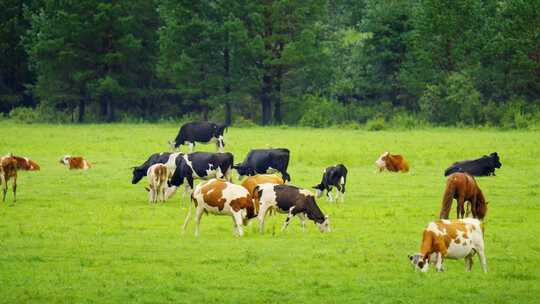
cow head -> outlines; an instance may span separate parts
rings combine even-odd
[[[31,171],[38,171],[40,170],[40,166],[35,162],[31,160],[28,160],[28,170]]]
[[[175,152],[177,148],[176,142],[174,140],[170,140],[169,142],[168,140],[169,147],[170,145],[170,150],[173,152]]]
[[[498,155],[497,152],[495,152],[490,154],[491,165],[496,168],[501,168],[502,166]]]
[[[243,179],[243,177],[249,175],[249,171],[247,167],[242,165],[242,164],[240,163],[233,165],[233,167],[231,167],[237,171],[239,176],[239,180]]]
[[[386,167],[386,162],[389,155],[389,152],[385,152],[375,161],[375,165],[380,169],[382,169]]]
[[[324,221],[320,223],[316,223],[320,231],[324,233],[325,232],[329,232],[331,231],[329,218],[327,214],[324,218]]]
[[[320,184],[316,185],[311,188],[316,189],[316,197],[319,198],[322,196],[323,192],[325,189],[325,188],[322,184],[321,182]]]
[[[142,168],[136,167],[132,167],[133,171],[132,185],[133,184],[135,184],[139,182],[146,174],[146,170],[145,170]]]
[[[70,155],[66,155],[62,158],[61,158],[59,162],[61,163],[59,164],[68,165],[69,165],[69,161],[71,158],[71,156]]]
[[[419,253],[416,254],[408,256],[410,261],[413,266],[415,270],[419,270],[423,272],[428,272],[429,262],[428,258]]]
[[[215,124],[214,127],[214,136],[219,137],[219,135],[223,135],[226,130],[228,126],[225,124]]]

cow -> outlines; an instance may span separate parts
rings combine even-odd
[[[148,167],[147,174],[149,182],[149,203],[157,203],[158,200],[163,203],[166,198],[165,193],[166,191],[167,181],[170,175],[167,165],[158,163]]]
[[[18,170],[31,171],[38,171],[40,170],[40,166],[34,161],[26,157],[15,156],[13,155],[10,157],[13,157],[17,162],[17,168]]]
[[[414,268],[423,272],[427,272],[429,267],[429,263],[435,264],[437,272],[443,271],[443,263],[444,259],[464,259],[465,263],[466,271],[470,271],[472,267],[474,254],[478,254],[483,271],[487,273],[487,267],[486,258],[484,252],[483,225],[478,219],[466,218],[467,219],[449,220],[439,220],[432,222],[424,229],[422,241],[419,254],[409,255],[409,259],[414,266]]]
[[[385,171],[385,169],[391,172],[408,172],[409,168],[408,164],[405,160],[402,155],[395,155],[388,153],[390,152],[385,152],[375,161],[375,165],[379,168],[379,172]]]
[[[188,145],[190,153],[191,151],[192,153],[196,142],[205,143],[215,142],[219,152],[223,152],[225,144],[223,135],[226,127],[228,126],[209,122],[204,121],[200,122],[190,122],[182,125],[174,141],[168,141],[173,151],[179,148],[180,145]]]
[[[329,232],[330,228],[329,217],[324,215],[316,203],[314,195],[310,191],[289,185],[278,185],[266,183],[257,186],[254,190],[254,198],[255,204],[260,205],[260,210],[258,213],[258,218],[260,225],[260,232],[264,233],[264,223],[267,211],[275,208],[277,212],[288,214],[281,231],[286,229],[292,217],[298,214],[301,220],[302,230],[305,226],[305,216],[313,221],[318,227],[321,232]]]
[[[79,169],[86,170],[90,168],[91,167],[89,162],[81,156],[75,156],[65,155],[61,160],[60,158],[60,163],[69,167],[70,170]]]
[[[170,157],[172,153],[166,152],[163,152],[159,153],[155,153],[150,156],[144,163],[138,166],[134,167],[132,167],[133,171],[132,184],[137,184],[143,177],[147,175],[148,168],[152,165],[159,163],[164,164],[169,162]]]
[[[243,187],[229,182],[217,179],[211,179],[196,186],[191,196],[191,200],[194,204],[191,204],[183,226],[184,233],[190,219],[192,206],[196,205],[196,214],[195,219],[196,223],[195,230],[195,235],[199,236],[199,230],[200,220],[203,212],[211,213],[221,215],[231,215],[233,219],[233,235],[243,236],[244,233],[242,225],[246,225],[248,220],[255,217],[254,204],[252,197],[248,191]]]
[[[254,191],[257,185],[265,183],[276,184],[284,184],[284,181],[282,177],[276,175],[270,174],[261,174],[263,175],[258,175],[250,176],[244,180],[241,184],[253,197],[254,195]],[[255,208],[257,214],[259,210],[259,204],[256,204]]]
[[[278,148],[276,149],[252,149],[248,154],[242,163],[235,164],[233,168],[237,170],[240,180],[245,176],[252,176],[258,174],[262,174],[280,172],[285,181],[291,181],[290,175],[287,172],[290,154],[290,150],[283,148]]]
[[[12,179],[13,202],[16,202],[17,178],[17,173],[18,167],[17,160],[10,154],[0,158],[0,184],[2,185],[3,195],[3,202],[5,202],[7,191],[8,186],[7,184],[10,179]]]
[[[316,189],[316,195],[319,199],[326,190],[327,194],[327,198],[331,203],[333,201],[332,192],[333,187],[336,187],[336,202],[339,198],[342,203],[344,200],[345,188],[347,175],[347,171],[346,167],[342,164],[337,164],[339,165],[329,167],[324,170],[321,182],[317,185],[313,186],[314,189]]]
[[[232,168],[234,160],[234,157],[232,153],[193,152],[188,154],[183,154],[182,157],[176,157],[176,168],[169,182],[169,187],[178,187],[184,183],[184,179],[187,179],[186,192],[190,192],[194,187],[193,183],[194,179],[200,179],[207,180],[213,178],[215,178],[231,180]]]
[[[483,157],[473,160],[466,160],[453,163],[450,167],[445,170],[444,175],[447,176],[453,173],[458,172],[465,172],[471,175],[476,176],[488,176],[492,175],[495,176],[495,169],[501,168],[502,166],[497,152],[492,152],[489,156],[485,155]]]
[[[470,175],[466,173],[457,172],[448,176],[446,188],[443,197],[440,215],[440,219],[448,219],[453,199],[458,200],[457,209],[457,218],[463,218],[466,214],[468,217],[468,211],[465,215],[464,201],[469,201],[472,211],[473,218],[483,219],[485,217],[487,210],[487,203],[484,196],[475,179]]]

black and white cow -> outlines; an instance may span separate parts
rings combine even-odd
[[[133,167],[133,173],[132,184],[137,184],[143,177],[147,175],[147,171],[149,167],[155,164],[160,163],[164,164],[168,162],[170,158],[170,157],[173,153],[166,152],[163,152],[159,153],[155,153],[150,156],[144,163],[139,166],[135,167]]]
[[[214,178],[231,180],[232,168],[233,167],[234,157],[232,153],[193,152],[194,153],[184,154],[180,157],[176,157],[176,167],[169,182],[169,187],[178,187],[184,183],[184,179],[187,179],[186,191],[191,191],[194,187],[193,181],[196,179],[208,180]]]
[[[288,214],[287,218],[283,226],[282,230],[286,229],[293,216],[298,214],[301,220],[302,228],[304,228],[305,217],[313,220],[321,232],[330,232],[330,225],[328,217],[324,215],[316,203],[314,195],[310,191],[289,185],[279,185],[268,183],[264,183],[255,187],[253,197],[255,204],[260,205],[258,216],[261,234],[264,230],[264,222],[267,211],[275,209],[280,213],[284,213]]]
[[[333,201],[332,192],[333,187],[337,188],[336,195],[336,202],[339,198],[342,203],[344,199],[347,171],[346,167],[342,164],[337,164],[339,165],[329,167],[325,169],[322,178],[321,182],[317,185],[313,187],[316,191],[316,194],[319,199],[326,190],[328,199],[331,203]]]
[[[491,175],[495,176],[495,169],[503,167],[502,166],[498,155],[496,151],[488,156],[485,155],[479,159],[471,160],[460,161],[453,164],[445,170],[444,175],[447,176],[453,173],[458,172],[464,172],[474,176],[487,176]]]
[[[188,144],[190,152],[192,152],[196,142],[205,143],[215,142],[217,147],[218,151],[222,152],[225,146],[223,134],[227,126],[209,122],[203,121],[201,122],[190,122],[182,125],[174,141],[169,142],[173,151],[179,148],[180,145]]]
[[[258,174],[266,174],[280,172],[285,181],[291,181],[290,175],[287,172],[290,154],[290,150],[283,148],[278,148],[276,149],[252,149],[248,154],[242,163],[237,164],[232,168],[236,169],[241,179],[245,176],[252,176]]]

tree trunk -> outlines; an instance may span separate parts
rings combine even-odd
[[[84,96],[80,99],[79,104],[78,123],[82,123],[84,122],[85,114],[86,98],[88,97]]]
[[[110,98],[107,98],[106,108],[107,112],[106,114],[107,120],[107,122],[113,122],[114,120],[114,110],[112,102]]]
[[[282,123],[282,119],[281,98],[281,84],[283,72],[283,68],[279,67],[275,78],[275,85],[274,106],[274,119],[276,124],[280,124]]]
[[[230,126],[232,123],[232,112],[231,101],[229,100],[230,96],[229,96],[231,91],[230,78],[230,62],[229,49],[225,48],[223,52],[224,66],[224,91],[226,100],[225,105],[225,125]]]
[[[265,75],[264,77],[263,75],[263,86],[260,98],[262,109],[262,122],[261,120],[262,125],[267,125],[270,123],[271,119],[271,111],[272,113],[271,104],[272,79],[273,78],[269,75]]]
[[[263,77],[263,81],[260,95],[260,99],[262,110],[262,125],[266,125],[270,124],[272,111],[271,107],[272,83],[272,67],[270,62],[264,62],[263,65],[264,72]],[[273,0],[265,0],[265,10],[263,15],[264,29],[263,37],[264,39],[265,50],[268,54],[272,54],[272,41],[273,29],[272,18]]]

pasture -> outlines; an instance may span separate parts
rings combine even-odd
[[[286,216],[279,215],[269,219],[265,235],[258,234],[256,221],[246,228],[244,238],[233,237],[231,217],[202,216],[200,238],[193,237],[193,221],[185,235],[180,232],[187,209],[187,198],[182,203],[179,193],[165,204],[148,205],[145,178],[137,185],[131,185],[131,166],[140,165],[151,153],[168,150],[167,140],[174,139],[179,125],[21,125],[0,121],[0,153],[29,156],[41,166],[40,172],[19,172],[18,203],[12,204],[12,192],[0,207],[0,303],[159,303],[163,302],[200,303],[345,303],[403,303],[449,301],[457,303],[518,303],[537,302],[540,294],[540,244],[538,240],[540,233],[540,168],[537,158],[540,153],[540,135],[536,132],[504,132],[492,130],[453,129],[369,132],[361,130],[283,128],[228,129],[225,149],[235,154],[235,162],[241,161],[251,147],[288,147],[291,151],[289,170],[294,185],[311,187],[320,181],[323,168],[342,161],[349,169],[345,204],[329,204],[323,197],[317,201],[324,213],[330,216],[332,232],[322,235],[310,220],[303,233],[296,217],[284,234],[279,230]],[[486,255],[490,272],[483,274],[476,256],[472,273],[465,273],[463,261],[445,261],[446,273],[436,273],[433,268],[426,274],[413,271],[406,254],[418,252],[424,226],[438,217],[445,184],[444,169],[454,161],[479,157],[494,151],[498,151],[503,165],[495,177],[476,178],[489,202],[485,225]],[[386,150],[404,155],[411,167],[410,173],[375,173],[374,160]],[[88,171],[70,171],[58,161],[63,154],[84,155],[94,167]],[[197,145],[196,150],[214,151],[215,147]],[[449,216],[455,219],[455,203]]]

